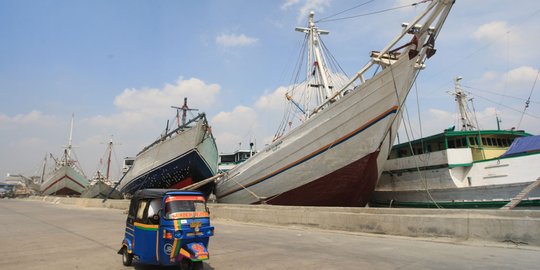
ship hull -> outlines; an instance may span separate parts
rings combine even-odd
[[[371,205],[376,206],[408,207],[431,208],[441,207],[446,208],[499,208],[505,205],[515,196],[530,184],[530,181],[525,183],[507,184],[460,188],[452,188],[429,190],[429,196],[425,190],[387,191],[375,191]],[[540,207],[540,189],[536,189],[529,194],[528,198],[522,201],[519,206],[531,206]]]
[[[147,172],[134,178],[120,190],[123,193],[132,194],[139,189],[156,188],[180,188],[189,184],[197,182],[213,176],[216,172],[207,163],[202,155],[195,150],[190,151],[190,152],[178,157]]]
[[[217,171],[217,162],[218,158],[217,149],[214,139],[207,130],[208,127],[205,121],[199,120],[193,127],[183,131],[170,138],[159,142],[137,155],[132,166],[122,179],[120,191],[125,194],[132,194],[139,189],[152,188],[179,188],[205,179],[214,175]],[[202,191],[209,192],[213,187],[205,186]]]
[[[363,206],[369,201],[378,177],[382,171],[382,165],[385,161],[399,123],[400,109],[407,95],[417,71],[414,64],[416,59],[411,60],[402,57],[392,68],[384,70],[362,85],[309,119],[303,124],[253,157],[229,171],[216,187],[218,202],[250,204],[263,202],[270,204],[295,205],[347,206]]]
[[[48,195],[71,196],[77,196],[81,194],[88,184],[88,180],[74,169],[69,166],[62,166],[54,171],[50,177],[41,186],[41,191],[42,195]]]
[[[271,203],[277,205],[292,205],[315,206],[363,206],[369,201],[371,192],[374,188],[378,177],[377,161],[378,151],[331,173],[307,184],[283,193],[272,198]],[[357,177],[357,172],[363,172],[363,177]]]
[[[384,172],[381,177],[373,195],[373,205],[387,205],[411,207],[437,207],[437,205],[444,207],[465,208],[500,207],[507,203],[540,176],[539,170],[530,164],[540,164],[540,153],[522,155],[514,157],[506,157],[482,161],[471,162],[472,156],[468,148],[439,151],[431,153],[418,156],[417,160],[430,160],[429,166],[417,168],[405,166],[402,164],[415,164],[406,160],[414,157],[402,158],[392,162],[388,162]],[[522,202],[523,206],[540,206],[540,188],[536,188],[530,192]],[[451,164],[453,159],[464,163],[459,166]]]
[[[89,186],[82,192],[80,197],[83,198],[100,198],[121,199],[122,197],[120,193],[120,192],[114,189],[109,185],[101,181],[97,181],[96,183]]]

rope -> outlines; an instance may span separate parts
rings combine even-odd
[[[487,90],[469,86],[462,85],[462,88],[466,88],[469,89],[483,92],[494,95],[500,96],[506,98],[510,98],[522,101],[527,101],[529,100],[527,99],[522,98],[498,93]],[[531,103],[540,104],[540,101],[530,100],[529,101]],[[468,91],[467,91],[467,93],[472,93]]]
[[[227,178],[233,181],[242,188],[246,190],[247,192],[253,196],[254,196],[260,203],[261,199],[265,199],[265,197],[261,197],[259,196],[248,188],[243,185],[234,179],[235,175]],[[239,174],[238,172],[237,174]]]
[[[523,110],[523,112],[520,119],[518,124],[517,126],[518,130],[520,125],[521,125],[525,112],[529,106],[530,102],[530,99],[534,90],[536,83],[540,74],[540,69],[539,69],[536,77],[532,87],[528,98],[526,102],[525,101],[525,106]]]
[[[432,196],[429,190],[427,183],[427,181],[421,172],[419,167],[417,157],[414,153],[408,131],[405,124],[405,130],[407,137],[408,143],[411,150],[411,154],[412,154],[416,169],[421,179],[429,198],[434,204],[438,209],[442,208],[443,207],[439,206]],[[390,69],[392,76],[394,87],[395,92],[398,103],[399,103],[399,97],[397,87],[395,81],[395,77],[393,71],[393,65],[390,65]],[[414,78],[413,83],[415,83],[421,71],[420,69],[416,74]],[[398,109],[401,110],[403,106],[403,104],[398,104],[400,105]],[[396,116],[392,122],[396,120],[398,115],[399,115],[399,111],[396,115]],[[409,123],[409,127],[412,128],[410,124],[410,121]],[[405,112],[408,114],[408,110]],[[410,119],[410,116],[406,118]]]
[[[375,1],[376,0],[372,0],[365,2],[353,7],[347,9],[342,11],[326,17],[322,18],[315,22],[317,23],[321,21],[323,21],[330,18],[341,14],[346,12],[357,8],[365,5]]]
[[[429,189],[427,182],[427,180],[422,173],[419,166],[418,156],[414,154],[414,149],[413,149],[411,141],[405,120],[404,123],[404,127],[408,142],[409,148],[415,164],[416,170],[420,178],[426,192],[429,198],[439,210],[440,209],[442,208],[434,199]],[[409,127],[411,130],[411,134],[412,132],[412,128],[409,121]],[[426,161],[429,161],[429,157],[431,153],[429,153],[427,158]],[[410,118],[407,112],[407,118],[410,119]],[[430,163],[426,163],[426,167],[428,164]]]
[[[447,65],[442,67],[439,72],[435,73],[426,79],[428,80],[432,80],[437,77],[443,74],[446,75],[449,71],[454,69],[455,67],[459,67],[461,62],[465,62],[469,60],[473,59],[473,56],[495,44],[499,42],[502,39],[496,39],[492,41],[487,43],[486,43],[475,50]],[[527,16],[513,24],[509,26],[509,30],[506,34],[512,33],[517,27],[526,22],[537,14],[540,13],[540,9],[537,9]],[[460,55],[464,54],[461,50],[454,53]],[[495,101],[494,104],[498,104]],[[451,53],[449,50],[449,54]]]
[[[386,12],[405,8],[410,7],[414,7],[420,4],[431,1],[432,0],[424,0],[422,1],[416,2],[414,3],[396,7],[384,9],[380,10],[352,16],[344,17],[333,19],[327,20],[329,19],[322,19],[315,22],[329,22],[341,20],[352,19],[354,18],[366,16],[378,14]],[[336,14],[328,17],[332,17],[339,14],[343,13],[349,10],[346,10]],[[360,5],[358,6],[361,6],[368,3],[373,1],[370,1]]]
[[[506,108],[519,113],[522,113],[528,116],[538,119],[540,119],[540,117],[527,113],[523,111],[523,112],[519,110],[503,104],[501,103],[496,102],[483,96],[477,95],[479,94],[474,94],[469,92],[470,95],[481,98],[487,101],[492,103]]]

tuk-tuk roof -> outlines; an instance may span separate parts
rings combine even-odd
[[[129,213],[129,215],[134,216],[140,200],[149,199],[156,199],[164,197],[165,194],[172,195],[196,195],[201,196],[205,195],[201,192],[195,191],[186,191],[175,189],[142,189],[144,190],[139,190],[134,193],[131,199]]]

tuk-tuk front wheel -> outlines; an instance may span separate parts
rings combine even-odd
[[[199,262],[192,262],[192,268],[190,269],[195,270],[203,270],[203,262],[201,261],[197,261]]]
[[[124,247],[122,253],[122,261],[124,266],[131,266],[132,264],[133,256],[134,255],[129,253],[127,247]]]
[[[184,270],[202,270],[204,269],[202,261],[192,261],[186,258],[184,258],[181,263],[181,269]]]

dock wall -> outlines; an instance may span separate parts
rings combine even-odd
[[[209,204],[212,219],[216,219],[250,223],[271,225],[307,227],[321,229],[414,237],[446,238],[460,240],[475,240],[493,242],[508,242],[525,245],[540,246],[540,210],[479,210],[443,209],[367,208],[332,207],[301,207],[287,206],[253,205]],[[120,209],[127,209],[129,205],[129,200],[109,200],[104,203],[99,199],[64,198],[56,197],[33,197],[29,199],[86,207],[98,207]]]

